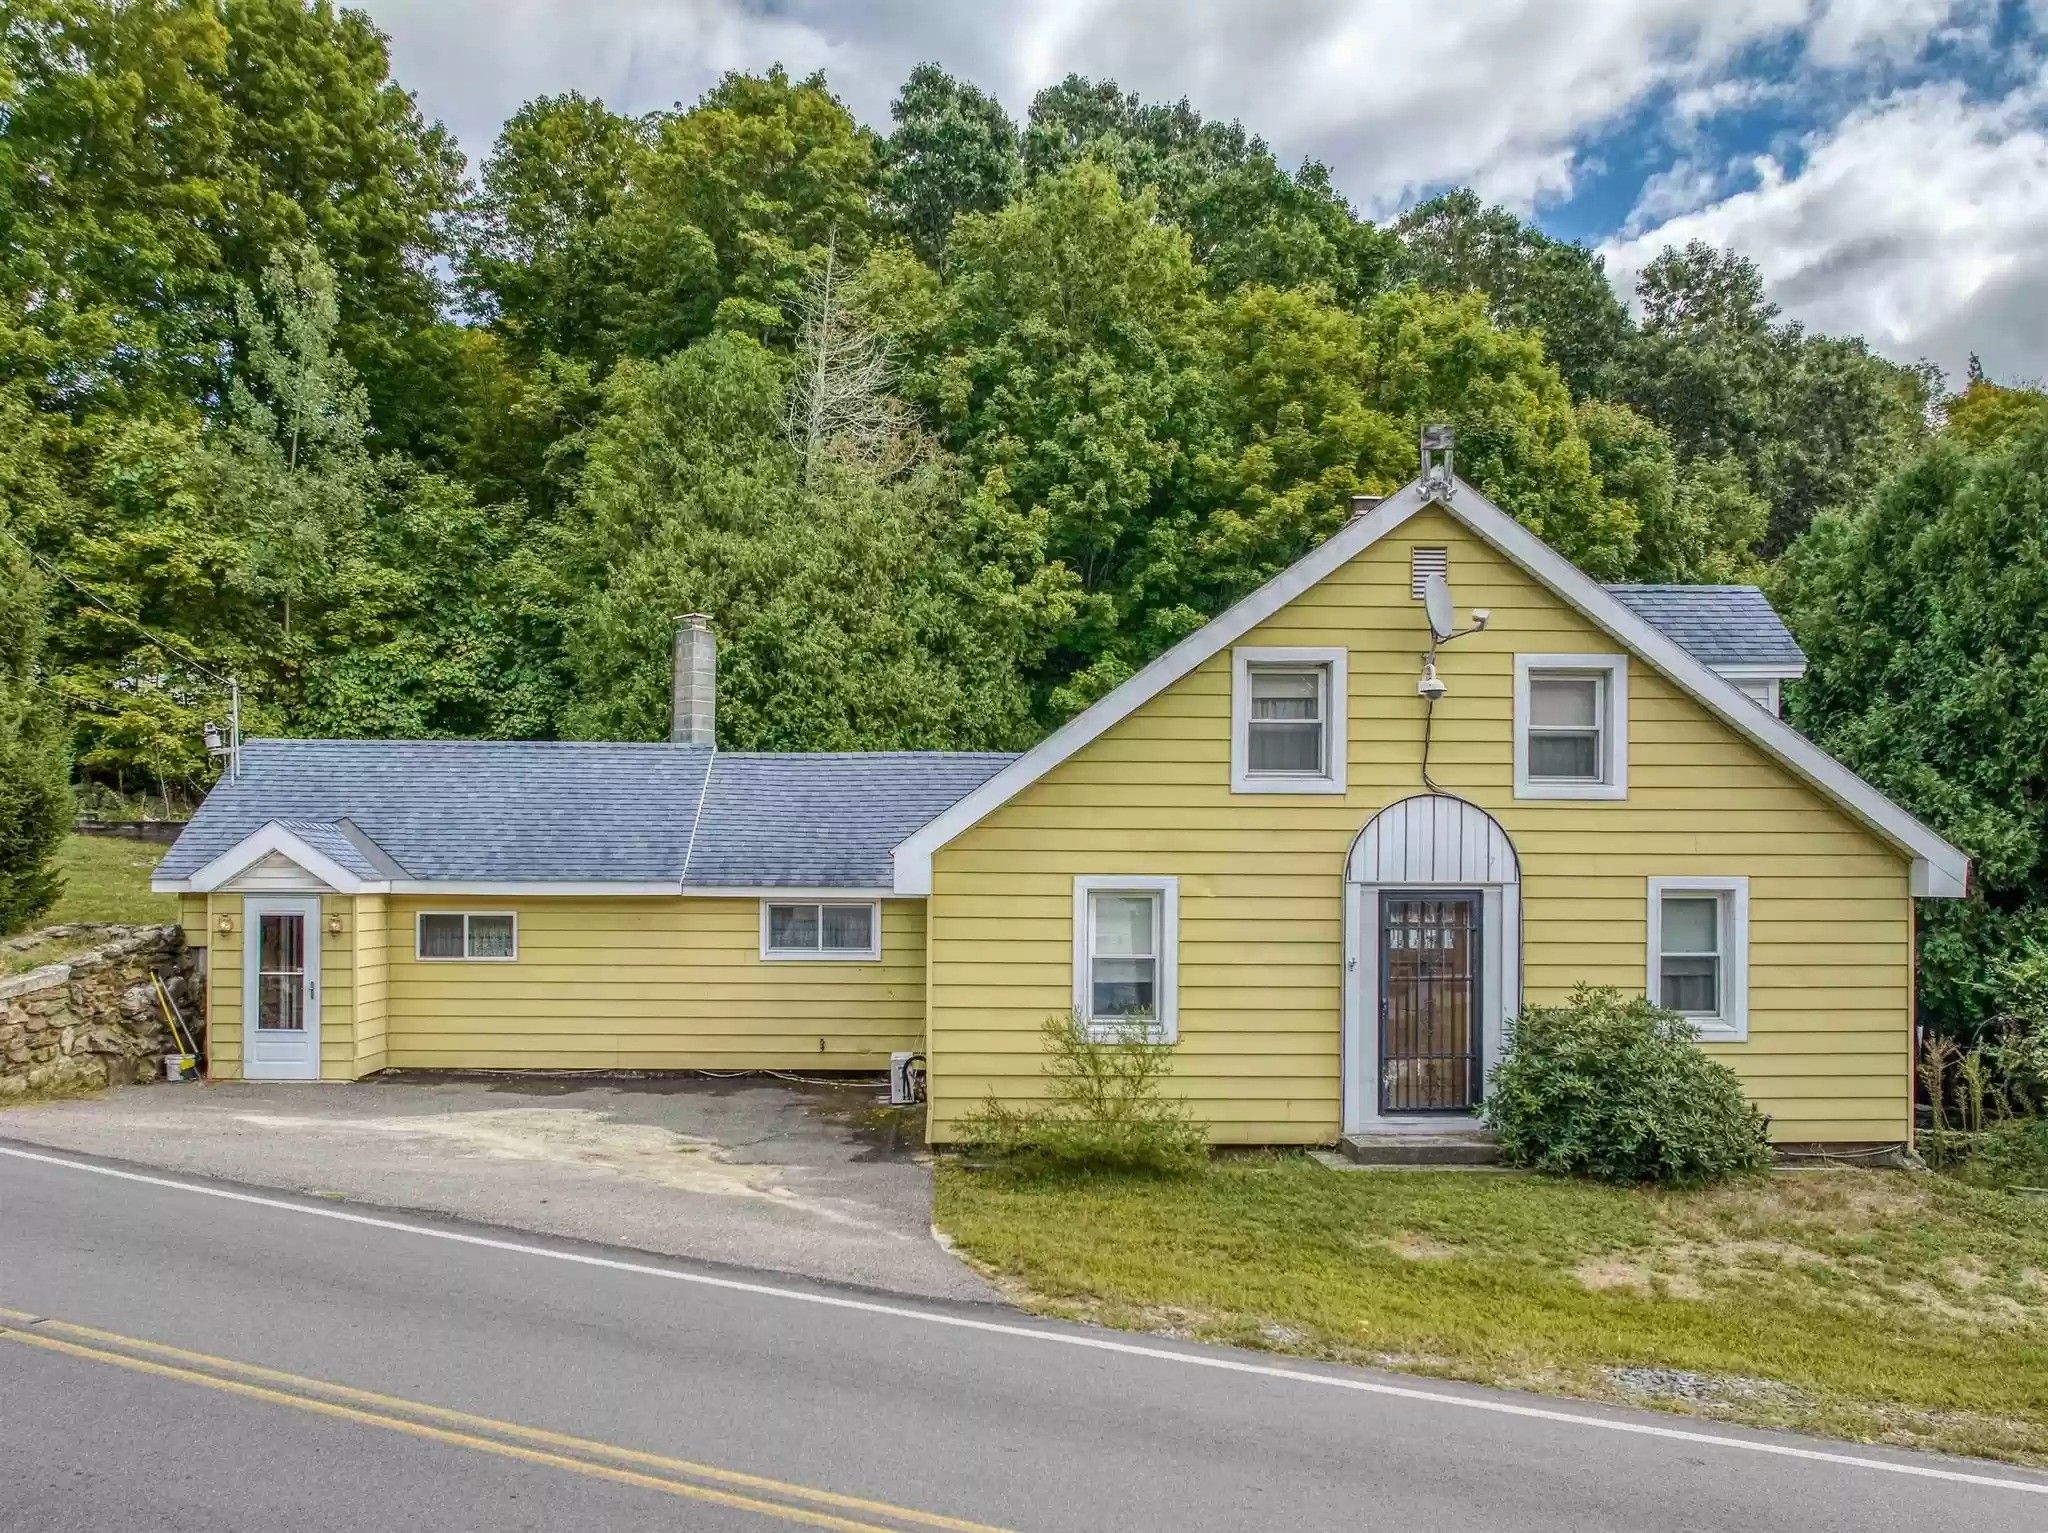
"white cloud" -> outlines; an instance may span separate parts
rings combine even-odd
[[[2001,100],[1972,100],[1957,83],[1930,85],[1891,94],[1808,136],[1796,173],[1786,173],[1773,160],[1758,161],[1756,185],[1611,242],[1603,249],[1610,273],[1624,290],[1660,248],[1697,239],[1738,249],[1756,261],[1786,314],[1822,331],[1859,333],[1900,361],[1930,357],[1955,374],[1974,348],[1994,376],[2039,376],[2048,365],[2048,140],[2048,71],[2039,77]]]
[[[1915,46],[1952,15],[1989,0],[1557,0],[1518,6],[1486,0],[1049,0],[991,10],[942,0],[689,0],[611,0],[357,0],[393,37],[396,72],[478,157],[487,150],[503,118],[528,97],[575,87],[633,112],[691,100],[727,68],[758,69],[778,59],[797,72],[824,67],[834,87],[864,120],[883,125],[892,94],[915,62],[929,58],[994,92],[1019,116],[1037,90],[1070,72],[1111,77],[1149,99],[1188,97],[1208,115],[1241,118],[1290,161],[1311,155],[1330,163],[1342,188],[1369,213],[1385,214],[1427,187],[1462,182],[1522,209],[1572,190],[1585,137],[1666,89],[1711,91],[1750,47],[1791,37],[1809,26],[1830,60]]]
[[[1726,186],[1729,176],[1720,168],[1694,160],[1682,159],[1649,177],[1640,188],[1624,232],[1634,232],[1644,227],[1699,208],[1713,201]]]

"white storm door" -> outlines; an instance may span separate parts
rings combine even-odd
[[[251,897],[244,904],[245,952],[244,959],[243,1074],[245,1079],[312,1080],[319,1079],[319,898]]]

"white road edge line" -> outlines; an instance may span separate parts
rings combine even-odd
[[[339,1209],[306,1206],[282,1199],[119,1169],[0,1145],[0,1155],[172,1190],[387,1231],[718,1289],[947,1327],[1463,1409],[1685,1443],[2048,1496],[2048,1481],[2029,1481],[1651,1424],[1312,1372],[1075,1333],[1056,1331],[690,1272],[431,1227]]]

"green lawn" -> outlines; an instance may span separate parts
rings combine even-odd
[[[1035,1310],[1114,1325],[1564,1394],[1631,1401],[1733,1420],[2048,1464],[2048,1199],[1984,1190],[1935,1174],[1845,1170],[1782,1174],[1701,1193],[1646,1192],[1523,1175],[1333,1171],[1302,1155],[1224,1158],[1188,1181],[1029,1178],[943,1160],[937,1173],[936,1220],[964,1251]]]
[[[177,912],[176,896],[151,894],[148,884],[150,874],[167,847],[124,839],[68,835],[58,855],[65,886],[56,905],[38,922],[38,926],[66,924],[148,924],[175,920]],[[87,945],[75,940],[60,940],[23,951],[0,955],[0,972],[24,970],[55,961]]]

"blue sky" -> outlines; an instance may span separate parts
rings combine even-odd
[[[2048,0],[1156,0],[606,0],[356,0],[392,35],[395,72],[477,157],[521,100],[573,87],[631,112],[691,101],[726,69],[821,68],[858,116],[883,127],[894,91],[915,62],[930,58],[992,92],[1021,118],[1034,92],[1070,72],[1110,78],[1150,99],[1187,97],[1210,116],[1239,118],[1289,162],[1319,157],[1362,213],[1385,218],[1442,186],[1465,184],[1603,252],[1619,289],[1663,244],[1700,237],[1750,254],[1786,313],[1824,331],[1855,331],[1901,361],[1929,357],[1957,375],[1974,349],[1995,378],[2039,380],[2048,366]]]

